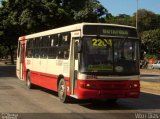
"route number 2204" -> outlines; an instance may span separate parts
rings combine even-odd
[[[92,45],[95,47],[103,47],[107,46],[111,47],[112,45],[112,40],[110,39],[92,39]]]

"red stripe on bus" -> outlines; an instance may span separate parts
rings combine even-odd
[[[57,86],[58,88],[57,83],[58,79],[58,75],[51,74],[45,73],[34,71],[30,71],[31,79],[32,83],[36,85],[41,86],[48,89],[55,91],[57,91]],[[67,88],[69,86],[69,82],[67,81],[69,81],[69,77],[64,77],[64,78],[66,82]],[[69,92],[66,93],[69,94]]]

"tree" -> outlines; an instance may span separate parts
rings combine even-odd
[[[75,22],[94,22],[101,21],[104,17],[105,16],[108,14],[108,11],[101,5],[99,1],[95,0],[71,0],[70,4],[66,5],[70,7],[69,9],[71,9],[67,12],[71,12],[72,17],[73,17]],[[66,1],[68,0],[63,0]]]
[[[119,14],[119,15],[114,17],[112,16],[108,18],[107,16],[106,21],[108,23],[120,24],[123,25],[127,25],[132,26],[133,25],[132,22],[132,17],[128,15],[124,14]]]
[[[8,48],[11,58],[12,65],[14,62],[14,57],[13,59],[14,51],[17,48],[15,47],[17,43],[17,38],[19,35],[19,29],[17,21],[15,20],[16,18],[16,14],[14,10],[13,12],[11,8],[10,10],[10,3],[9,5],[7,1],[2,1],[2,7],[0,7],[0,33],[1,31],[0,36],[0,44],[1,44],[6,47]]]
[[[23,3],[23,7],[19,9],[23,12],[22,13],[19,17],[20,26],[21,25],[28,30],[26,31],[35,32],[36,32],[48,29],[59,27],[75,23],[82,22],[96,22],[101,21],[108,12],[107,11],[97,0],[38,0],[34,1],[30,0],[18,0],[16,1],[20,1],[16,4],[17,7],[22,5]],[[25,1],[25,5],[24,2],[24,1]],[[38,13],[37,11],[38,9]]]
[[[10,52],[11,58],[12,63],[14,63],[13,58],[13,52],[16,48],[17,42],[18,37],[23,35],[41,31],[54,28],[71,24],[79,22],[98,22],[102,20],[108,12],[107,11],[97,0],[3,0],[1,5],[0,8],[0,43],[8,48]]]
[[[157,28],[160,28],[160,14],[157,14]]]
[[[142,39],[142,44],[145,46],[148,51],[149,54],[155,54],[160,53],[160,29],[156,29],[154,30],[144,31],[142,34],[141,41]]]
[[[7,56],[8,50],[7,48],[1,45],[0,46],[0,58],[2,58],[2,59]]]
[[[139,9],[138,12],[138,30],[140,34],[141,32],[153,29],[156,29],[157,27],[157,25],[159,21],[157,19],[157,15],[154,13],[150,11],[143,9]],[[136,13],[134,13],[133,18],[133,25],[136,26],[135,23],[136,25]]]

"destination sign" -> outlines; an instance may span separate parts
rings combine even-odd
[[[129,35],[129,31],[128,30],[124,30],[114,29],[103,29],[102,32],[104,34],[108,34],[113,35],[116,36],[114,35],[120,36],[118,35],[123,36],[128,36]]]
[[[104,25],[85,25],[83,29],[83,34],[86,35],[104,35],[113,36],[117,36],[132,37],[137,37],[137,32],[135,28],[129,27],[118,26]]]

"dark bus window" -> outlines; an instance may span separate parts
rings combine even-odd
[[[57,34],[55,35],[51,35],[50,38],[50,47],[57,46],[58,46],[58,35]]]
[[[38,58],[40,55],[40,50],[41,52],[40,47],[40,39],[41,41],[40,37],[38,37],[34,39],[33,44],[34,49],[34,53],[33,57],[36,58]]]
[[[58,48],[56,47],[51,47],[49,48],[48,49],[48,58],[51,59],[56,59]]]
[[[65,34],[61,34],[59,38],[60,47],[61,46],[69,46],[70,45],[70,41],[71,37],[69,33],[63,33]]]
[[[42,47],[40,50],[40,57],[43,58],[47,58],[47,56],[48,48],[46,47]]]
[[[26,55],[28,58],[32,57],[31,48],[32,48],[31,43],[31,39],[29,39],[27,40],[26,49]]]
[[[44,36],[43,38],[42,36],[41,47],[47,47],[48,46],[48,42],[50,37],[48,36]]]
[[[18,49],[17,54],[18,52],[18,58],[20,54],[20,40],[18,43]]]
[[[68,59],[69,57],[69,47],[63,46],[65,47],[59,47],[58,49],[57,58],[60,59]]]
[[[70,44],[70,40],[71,36],[70,38],[70,33],[64,33],[60,35],[59,38],[59,46],[57,56],[58,59],[68,59],[69,57],[69,52]]]
[[[54,34],[56,35],[51,35],[48,40],[48,44],[47,42],[48,46],[48,52],[47,55],[48,53],[48,58],[51,59],[56,59],[56,58],[58,51],[58,45],[59,47],[58,42],[58,34]]]
[[[48,52],[48,46],[49,38],[51,37],[47,36],[43,36],[40,43],[41,44],[40,51],[40,57],[43,58],[47,58],[48,54],[47,56]]]

